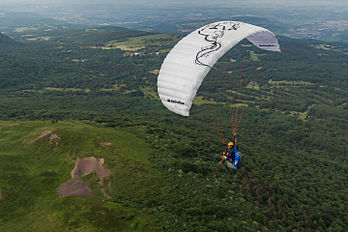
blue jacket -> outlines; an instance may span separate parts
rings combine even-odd
[[[241,158],[242,155],[241,152],[239,152],[237,151],[234,156],[235,156],[233,161],[233,165],[237,168],[238,168]]]

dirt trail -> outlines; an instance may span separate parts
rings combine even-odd
[[[32,143],[38,140],[47,136],[51,134],[53,132],[51,130],[47,130],[43,132],[42,132],[40,136],[39,136],[33,140],[32,139]]]

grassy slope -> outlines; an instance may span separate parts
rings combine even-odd
[[[152,152],[148,144],[129,133],[113,129],[97,128],[76,122],[53,123],[47,122],[0,122],[0,187],[1,191],[0,208],[0,231],[91,231],[103,231],[111,229],[118,231],[151,231],[152,218],[134,207],[121,205],[115,201],[122,198],[135,199],[141,201],[154,200],[167,192],[164,181],[159,174],[151,168],[148,158]],[[60,184],[70,179],[70,173],[77,157],[102,157],[106,160],[103,166],[111,170],[111,176],[104,184],[106,192],[112,198],[108,200],[102,197],[96,176],[92,174],[82,178],[92,190],[94,197],[58,197],[56,190]],[[60,137],[58,148],[54,151],[55,144],[49,142],[48,136],[33,142],[44,130],[51,130]],[[100,142],[112,142],[110,147],[101,146]]]

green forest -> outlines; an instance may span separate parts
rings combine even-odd
[[[169,51],[183,36],[158,34],[110,26],[88,28],[79,27],[36,32],[15,41],[0,32],[0,231],[260,231],[348,231],[348,43],[328,43],[312,40],[297,40],[279,37],[282,52],[276,54],[260,50],[244,40],[222,57],[204,80],[198,92],[189,117],[179,116],[166,109],[157,96],[157,75],[163,61]],[[76,158],[92,157],[104,158],[104,165],[111,173],[103,185],[104,196],[96,174],[79,177],[91,188],[92,196],[60,197],[56,189],[65,181],[69,180]],[[244,156],[241,169],[233,170],[219,164],[224,147],[220,137],[227,141],[233,138],[232,123],[228,101],[237,102],[243,114],[237,133],[240,149]],[[48,130],[60,137],[56,144],[49,137],[39,136]],[[212,107],[217,115],[218,125],[211,114]],[[242,87],[238,98],[240,79]],[[113,145],[104,146],[105,141]]]

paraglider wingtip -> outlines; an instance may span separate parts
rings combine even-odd
[[[181,112],[183,113],[178,113],[181,115],[185,117],[188,117],[189,116],[189,112]]]

